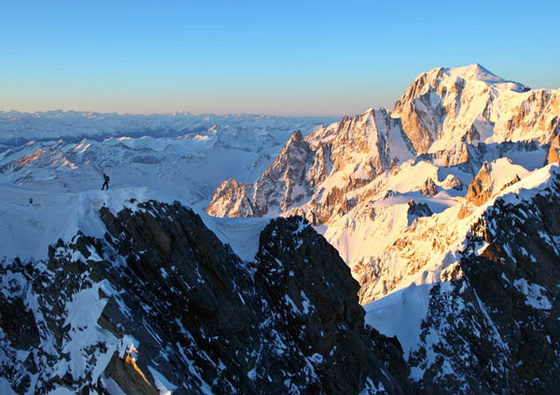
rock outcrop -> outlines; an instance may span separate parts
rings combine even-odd
[[[251,217],[256,216],[257,213],[250,197],[253,190],[252,185],[241,183],[234,179],[232,179],[222,182],[215,192],[212,200],[207,211],[210,215],[219,216],[223,211],[233,217]]]
[[[433,214],[431,210],[427,204],[423,203],[416,203],[413,199],[408,202],[409,207],[407,213],[409,226],[417,219],[423,217],[428,217]]]
[[[474,177],[469,185],[466,197],[465,198],[468,202],[472,202],[474,205],[479,206],[485,203],[492,196],[493,190],[493,181],[491,175],[491,169],[488,163],[485,162],[476,177]]]
[[[555,163],[556,163],[560,162],[560,134],[559,132],[551,141],[549,150],[547,154],[546,160],[546,164]]]

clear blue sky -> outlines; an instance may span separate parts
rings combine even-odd
[[[255,113],[301,115],[354,115],[373,107],[390,107],[418,74],[439,66],[451,67],[479,63],[504,78],[521,82],[532,87],[560,88],[560,1],[381,1],[240,1],[109,1],[101,0],[45,1],[5,0],[0,3],[0,110],[41,111],[52,109],[142,113],[188,111],[199,113]]]

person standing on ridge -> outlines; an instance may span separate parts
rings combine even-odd
[[[109,185],[110,177],[105,174],[103,174],[103,177],[104,181],[101,190],[107,189],[107,190],[109,189]]]

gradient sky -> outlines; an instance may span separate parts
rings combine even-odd
[[[521,82],[533,88],[560,88],[560,1],[423,1],[210,1],[87,1],[47,1],[5,0],[0,3],[0,110],[41,111],[56,109],[125,113],[169,113],[177,111],[200,113],[253,113],[295,115],[352,115],[364,112],[369,107],[391,107],[416,76],[435,67],[451,67],[479,63],[501,77]]]

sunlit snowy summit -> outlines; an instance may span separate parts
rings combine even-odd
[[[418,76],[391,109],[369,109],[363,114],[339,119],[176,114],[144,116],[71,112],[0,113],[0,346],[0,393],[365,393],[553,393],[560,385],[560,265],[560,90],[530,88],[497,76],[477,63],[463,67],[434,69]],[[101,191],[104,172],[111,178],[109,191]]]
[[[557,205],[559,201],[560,90],[534,89],[502,79],[478,64],[455,68],[436,68],[417,77],[391,110],[371,109],[353,118],[347,117],[305,135],[294,133],[270,167],[251,184],[227,179],[216,191],[206,212],[216,216],[265,217],[300,215],[308,219],[339,252],[361,285],[359,297],[367,312],[366,321],[388,336],[398,336],[411,369],[410,377],[420,391],[439,388],[445,392],[496,393],[544,391],[558,384],[552,371],[558,373],[559,333],[556,329],[560,277],[557,264],[560,248]],[[536,362],[544,352],[551,356],[549,362]]]

